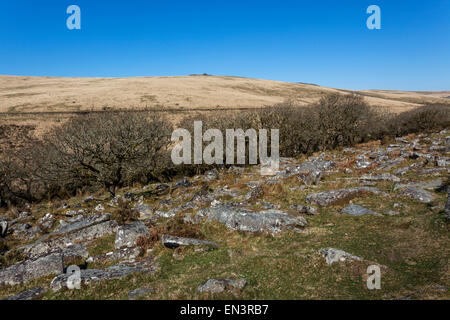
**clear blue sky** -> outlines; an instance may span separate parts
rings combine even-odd
[[[172,75],[185,75],[195,73],[206,73],[218,75],[230,75],[287,81],[316,83],[325,86],[356,89],[450,90],[450,0],[415,1],[411,0],[314,0],[279,1],[253,0],[212,0],[202,1],[144,0],[138,1],[54,0],[0,0],[0,74],[48,76],[81,76],[114,77]],[[366,8],[372,4],[380,5],[382,17],[382,30],[368,30],[366,26]],[[66,8],[74,3],[81,8],[82,29],[70,31],[66,27]]]

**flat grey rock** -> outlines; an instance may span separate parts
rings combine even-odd
[[[330,265],[336,262],[342,262],[348,260],[355,260],[360,261],[364,260],[363,258],[353,255],[342,250],[337,249],[333,248],[326,248],[319,251],[325,259],[326,263]]]
[[[63,270],[63,258],[61,253],[52,253],[52,254],[35,259],[29,259],[15,264],[4,269],[0,270],[0,285],[14,285],[23,284],[29,281],[45,276],[55,274],[60,274]]]
[[[437,179],[432,181],[424,182],[411,182],[403,184],[396,184],[394,188],[394,192],[395,191],[407,188],[420,188],[433,191],[438,189],[442,187],[444,183],[442,179]]]
[[[118,225],[116,221],[110,220],[79,230],[64,234],[58,237],[42,241],[39,240],[31,244],[21,248],[27,256],[31,258],[40,256],[59,249],[63,249],[77,243],[90,241],[116,232]]]
[[[32,300],[44,294],[48,289],[44,287],[37,287],[22,292],[16,295],[11,296],[4,299],[2,299],[6,301],[23,300]]]
[[[198,223],[205,220],[208,221],[216,221],[223,224],[229,229],[250,232],[258,232],[274,234],[278,233],[287,229],[293,229],[299,227],[303,227],[307,225],[306,220],[302,217],[293,217],[282,211],[276,210],[269,210],[258,212],[254,212],[227,204],[223,205],[221,204],[214,207],[206,208],[200,210],[192,216],[188,213],[185,217],[185,221],[189,221],[194,223]]]
[[[401,179],[396,176],[388,173],[382,173],[384,174],[368,175],[364,175],[360,178],[361,180],[374,181],[386,181],[399,182],[400,180]]]
[[[136,221],[131,223],[118,227],[116,235],[115,244],[115,248],[118,249],[125,247],[135,247],[137,239],[142,236],[147,236],[150,234],[147,226],[143,222],[139,221]]]
[[[216,243],[209,241],[202,240],[190,238],[179,237],[175,236],[167,235],[163,234],[161,239],[162,243],[164,246],[172,249],[176,248],[180,246],[198,246],[219,247]]]
[[[342,202],[347,202],[353,199],[366,194],[374,194],[376,195],[385,194],[377,189],[372,187],[356,187],[358,188],[353,188],[337,190],[327,191],[319,193],[308,195],[306,199],[308,203],[312,203],[324,207],[336,204]]]
[[[121,278],[133,273],[138,273],[153,274],[157,269],[158,265],[154,258],[150,256],[138,261],[123,261],[116,265],[103,269],[91,269],[81,270],[81,285],[87,285],[93,282]],[[61,274],[53,279],[49,287],[55,292],[67,287],[68,280],[70,275],[68,274]]]
[[[210,279],[199,285],[197,289],[198,293],[205,293],[216,294],[228,291],[236,293],[243,289],[246,284],[246,280],[242,278],[237,280],[227,279]]]
[[[369,214],[372,215],[380,216],[380,214],[364,207],[359,205],[352,204],[346,207],[341,210],[341,213],[347,214],[355,216],[360,216]]]
[[[421,188],[415,187],[409,187],[411,188],[407,188],[402,191],[402,195],[406,196],[414,200],[424,203],[428,203],[432,202],[435,198],[435,196],[429,192]]]
[[[79,230],[110,220],[110,214],[92,214],[94,215],[82,216],[77,221],[63,225],[62,225],[55,230],[52,234],[53,235],[57,235],[61,234],[75,231]]]

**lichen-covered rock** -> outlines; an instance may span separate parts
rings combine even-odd
[[[201,240],[197,239],[180,237],[168,235],[162,235],[161,241],[164,246],[172,249],[176,248],[180,246],[200,246],[215,247],[219,246],[215,243],[210,241]]]
[[[38,221],[39,225],[43,230],[48,230],[52,228],[55,221],[55,219],[53,215],[49,213],[48,213]]]
[[[439,190],[444,184],[443,180],[441,179],[437,179],[435,180],[423,182],[411,182],[403,184],[396,184],[394,188],[394,192],[395,191],[407,188],[420,188],[434,191],[435,190]]]
[[[56,235],[71,232],[83,229],[88,227],[94,225],[110,220],[110,214],[92,214],[94,215],[82,216],[78,217],[74,222],[62,225],[61,225],[51,234]]]
[[[52,254],[34,259],[29,259],[15,264],[4,269],[0,270],[0,285],[16,285],[25,283],[34,279],[53,274],[60,274],[63,270],[63,257],[61,253],[52,253]]]
[[[314,171],[319,172],[321,177],[323,171],[328,171],[332,169],[336,166],[335,162],[329,160],[325,161],[314,160],[312,161],[304,162],[299,165],[295,166],[290,166],[285,169],[278,172],[277,176],[281,178],[287,178],[292,176],[301,174],[304,175],[308,175]],[[316,176],[319,174],[313,174]]]
[[[185,217],[185,220],[195,223],[199,223],[203,220],[210,221],[217,221],[223,224],[229,229],[250,232],[259,232],[275,234],[287,229],[293,229],[299,227],[303,227],[307,225],[306,220],[302,217],[292,217],[282,211],[276,210],[270,210],[258,212],[254,212],[227,204],[202,209],[192,216],[188,213]]]
[[[421,188],[415,187],[411,187],[402,191],[402,195],[407,196],[412,199],[423,203],[428,203],[432,202],[435,198],[435,196],[429,192]]]
[[[60,251],[62,254],[63,258],[63,262],[65,266],[73,264],[80,264],[85,262],[85,261],[89,256],[89,254],[85,245],[80,243],[81,244],[76,244],[69,246],[65,248]]]
[[[111,220],[90,226],[86,228],[68,233],[52,239],[41,241],[39,240],[22,248],[25,254],[30,258],[40,256],[56,250],[65,248],[76,243],[90,241],[116,232],[118,225],[116,221]]]
[[[222,292],[229,291],[236,294],[243,289],[246,284],[246,280],[242,278],[237,280],[227,279],[210,279],[199,285],[197,289],[198,293],[202,293],[217,294]]]
[[[40,226],[34,226],[28,223],[19,223],[14,225],[10,228],[14,237],[18,239],[20,239],[28,241],[33,239],[37,237],[43,231],[38,227]]]
[[[40,296],[44,294],[48,289],[44,287],[37,287],[22,292],[16,295],[11,296],[4,299],[2,300],[8,301],[12,301],[16,300],[20,301],[31,300],[35,299]]]
[[[197,209],[198,207],[194,202],[190,201],[182,205],[171,209],[167,211],[157,210],[154,213],[155,216],[165,218],[171,218],[175,216],[177,214],[183,211],[191,209]]]
[[[341,203],[347,202],[357,197],[369,194],[373,194],[378,195],[383,193],[377,189],[372,187],[359,187],[355,188],[346,189],[327,191],[308,195],[306,199],[308,203],[312,203],[323,207]]]
[[[210,193],[206,190],[201,190],[195,193],[190,201],[191,202],[197,205],[205,205],[209,204],[215,199],[214,194]]]
[[[342,250],[337,249],[333,248],[324,248],[326,249],[322,249],[319,251],[325,259],[326,263],[330,265],[334,263],[335,262],[342,262],[346,260],[355,260],[360,261],[364,260],[363,258],[356,256],[353,255]]]
[[[103,269],[91,269],[81,270],[81,285],[87,285],[93,282],[121,278],[133,273],[137,273],[153,274],[157,269],[158,265],[154,257],[150,256],[138,261],[123,261],[116,265]],[[68,274],[61,274],[53,279],[49,287],[54,291],[58,291],[64,288],[67,288],[68,279],[70,275]]]
[[[383,174],[369,175],[363,175],[361,178],[361,180],[374,181],[387,181],[398,182],[401,180],[398,177],[389,173],[381,173]]]
[[[137,239],[142,236],[147,236],[150,234],[148,228],[142,221],[136,221],[119,227],[116,234],[115,245],[115,249],[120,249],[126,247],[135,247]]]
[[[367,215],[367,214],[380,216],[380,214],[364,207],[359,205],[352,204],[346,207],[341,210],[341,213],[357,216]]]

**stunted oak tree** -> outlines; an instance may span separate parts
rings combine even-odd
[[[86,184],[90,185],[97,184],[103,186],[114,196],[117,188],[127,183],[142,180],[148,180],[154,178],[166,156],[167,149],[169,145],[172,128],[169,123],[157,115],[138,112],[103,112],[99,113],[91,113],[73,118],[62,126],[52,131],[45,137],[48,147],[46,151],[50,155],[44,168],[44,176],[59,184],[77,186]]]

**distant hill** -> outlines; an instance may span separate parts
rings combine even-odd
[[[161,109],[222,108],[250,108],[276,104],[289,99],[294,100],[302,106],[316,101],[326,94],[333,92],[339,92],[348,93],[353,91],[322,87],[314,84],[285,82],[236,77],[206,75],[200,75],[165,77],[104,78],[66,78],[46,77],[0,76],[0,112],[55,112],[92,110],[108,110],[116,108],[141,108],[148,107]],[[414,92],[375,90],[360,91],[371,105],[390,107],[392,111],[397,112],[413,108],[427,102],[448,102],[449,91],[445,92]]]

